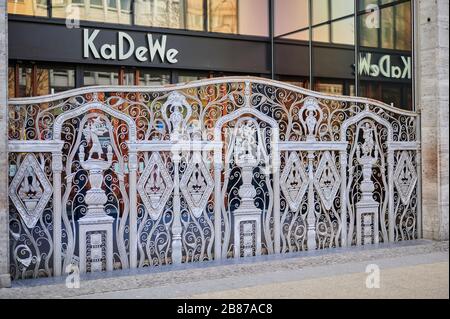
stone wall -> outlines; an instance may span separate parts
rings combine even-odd
[[[423,185],[423,236],[428,239],[445,240],[449,238],[449,92],[449,0],[418,0],[417,13],[418,39],[418,64],[418,107],[422,116],[422,163]]]
[[[7,136],[6,132],[7,122],[7,87],[8,83],[7,78],[8,74],[7,41],[7,0],[0,0],[0,287],[9,287],[11,283],[9,273],[9,245],[8,240],[9,236],[8,225],[8,197],[7,190],[8,174],[7,176],[8,168],[7,161],[8,157],[7,148]]]

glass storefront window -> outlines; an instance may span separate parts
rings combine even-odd
[[[381,46],[384,48],[394,49],[394,7],[388,7],[381,10]]]
[[[191,30],[196,30],[200,31],[204,29],[203,22],[203,0],[136,0],[134,5],[135,23],[139,25],[168,28],[184,29]]]
[[[314,86],[314,90],[319,92],[336,95],[343,95],[344,93],[344,84],[338,83],[328,83],[324,81],[318,80],[317,80]]]
[[[165,85],[170,84],[170,74],[171,73],[162,71],[144,70],[139,70],[139,85],[142,86],[150,86]]]
[[[238,30],[237,4],[237,0],[208,0],[209,27],[208,31],[215,32],[227,33],[236,34]]]
[[[327,0],[315,0],[313,1],[312,2],[312,24],[314,25],[319,24],[325,22],[329,20],[329,1]]]
[[[72,21],[79,20],[95,21],[108,23],[129,24],[131,23],[131,0],[52,0],[52,17],[72,19]]]
[[[18,75],[17,73],[18,78],[17,83],[18,81],[17,96],[18,97],[28,97],[33,96],[33,81],[32,83],[33,75],[33,71],[32,67],[26,67],[20,66],[18,69]]]
[[[269,32],[269,19],[268,0],[208,0],[208,31],[213,32],[247,35],[268,36]]]
[[[354,0],[331,0],[331,19],[335,19],[347,16],[355,14],[354,13]]]
[[[135,71],[133,70],[129,70],[120,72],[121,74],[121,78],[119,82],[120,85],[132,86],[135,85]]]
[[[8,97],[11,98],[12,98],[16,96],[15,93],[16,87],[15,82],[15,68],[13,67],[8,67]]]
[[[34,16],[48,16],[47,0],[8,0],[8,13],[13,14],[25,15]]]
[[[284,34],[298,30],[303,28],[307,28],[309,24],[309,0],[276,0],[275,3],[275,34],[276,36]]]
[[[69,69],[49,68],[37,67],[36,72],[36,95],[42,95],[53,94],[59,92],[65,91],[71,89],[75,87],[75,71]]]
[[[318,42],[328,42],[330,41],[329,36],[330,34],[329,25],[321,25],[323,26],[314,27],[313,30],[313,41]]]
[[[354,45],[354,18],[349,18],[345,19],[336,21],[331,24],[332,32],[332,42],[338,44],[343,44]]]
[[[238,0],[238,6],[237,10],[238,16],[238,33],[242,35],[269,36],[269,8],[267,0]]]
[[[9,94],[10,97],[28,97],[52,94],[75,88],[75,70],[73,69],[61,67],[49,67],[33,65],[19,65],[9,67],[9,74],[8,78]]]
[[[359,45],[365,47],[378,47],[378,39],[379,31],[378,33],[379,28],[372,24],[373,23],[371,13],[367,13],[359,16]]]
[[[101,71],[91,70],[87,70],[85,71],[84,72],[84,86],[103,85],[118,85],[119,83],[119,74],[118,72],[110,71]]]
[[[396,23],[395,36],[395,40],[396,46],[394,47],[398,50],[412,50],[412,31],[411,8],[411,2],[405,2],[395,6],[395,19]]]
[[[188,72],[181,72],[178,77],[178,83],[185,83],[193,81],[201,80],[202,79],[206,79],[209,77],[207,73]]]
[[[304,28],[308,28],[309,22],[309,0],[276,0],[275,3],[275,22],[274,29],[275,36],[279,36],[288,33]],[[298,40],[303,40],[304,36],[300,36],[302,37]]]

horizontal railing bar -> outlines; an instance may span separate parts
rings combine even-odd
[[[388,143],[388,148],[395,151],[400,150],[409,150],[416,151],[420,150],[421,146],[420,142],[392,142]]]
[[[245,77],[226,77],[206,79],[185,83],[174,84],[162,86],[95,86],[79,88],[53,94],[35,97],[21,98],[13,98],[9,99],[9,104],[16,105],[37,104],[51,102],[57,100],[69,98],[73,97],[77,95],[101,92],[115,92],[146,93],[167,92],[194,88],[209,85],[232,83],[237,83],[249,81],[256,84],[270,85],[313,97],[345,102],[367,104],[378,106],[395,113],[411,116],[418,116],[418,112],[409,111],[393,107],[389,105],[376,100],[360,97],[327,94],[309,90],[287,83],[274,80],[247,76]]]
[[[317,141],[311,142],[293,141],[291,142],[281,142],[277,145],[280,151],[296,151],[294,150],[303,151],[327,151],[325,150],[334,151],[343,151],[347,149],[348,143],[346,142],[335,141],[331,142],[325,142]]]
[[[61,152],[63,147],[64,143],[63,141],[53,141],[55,140],[47,141],[38,141],[34,140],[26,141],[17,141],[13,140],[8,142],[8,152],[15,153],[31,153],[50,152],[52,153],[57,152]]]
[[[210,151],[215,149],[219,149],[223,147],[223,143],[221,142],[196,141],[190,142],[159,141],[141,141],[136,143],[127,143],[130,150],[135,152],[142,151],[150,152],[163,151],[177,151],[181,150],[198,151]]]

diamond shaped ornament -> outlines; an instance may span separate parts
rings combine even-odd
[[[214,183],[209,171],[202,160],[194,160],[190,162],[180,182],[181,191],[185,199],[193,214],[196,218],[200,217],[214,188]]]
[[[325,151],[320,161],[315,175],[314,182],[315,187],[326,209],[330,210],[333,204],[336,195],[339,190],[340,184],[340,177],[337,171],[335,163],[329,151]]]
[[[9,187],[9,195],[13,203],[24,222],[28,228],[33,228],[40,218],[46,206],[52,195],[52,186],[34,154],[29,153],[25,157],[13,179]]]
[[[394,183],[399,193],[400,198],[404,205],[407,205],[413,192],[418,178],[416,171],[409,155],[407,151],[403,151],[401,154],[394,173]]]
[[[301,161],[297,153],[298,152],[291,152],[285,167],[281,175],[280,180],[280,185],[284,195],[288,203],[291,210],[296,211],[299,209],[302,199],[306,192],[308,185],[308,180],[303,163]]]
[[[172,192],[174,186],[171,177],[160,156],[159,152],[153,152],[137,184],[137,190],[145,206],[153,220],[157,220],[160,216]]]

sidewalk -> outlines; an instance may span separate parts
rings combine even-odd
[[[263,256],[240,261],[232,260],[227,261],[164,267],[153,269],[142,269],[131,271],[116,271],[113,276],[109,274],[92,274],[81,279],[80,289],[68,289],[65,285],[65,278],[56,278],[33,280],[15,281],[11,289],[0,289],[0,298],[186,298],[322,298],[449,298],[449,285],[448,242],[434,242],[421,240],[417,241],[358,248],[340,248],[332,250],[319,251],[280,256]],[[366,267],[371,264],[376,264],[380,271],[380,289],[370,289],[366,288]]]

